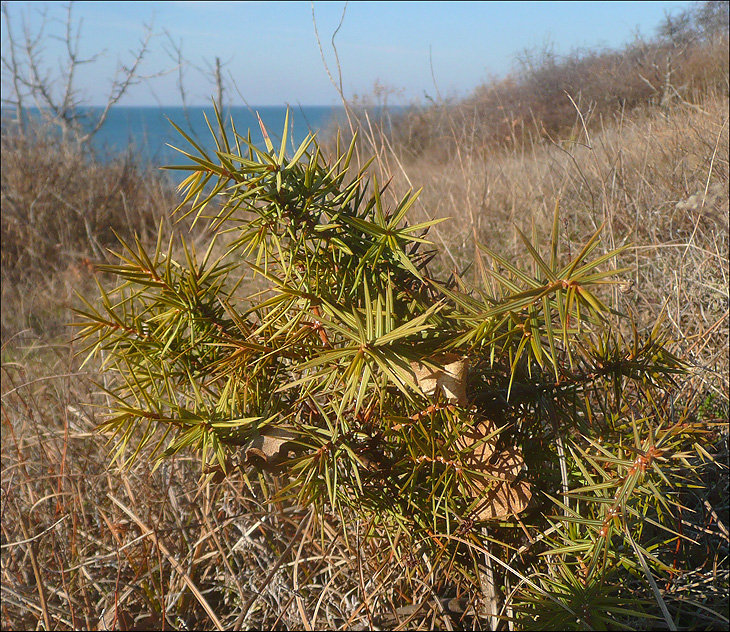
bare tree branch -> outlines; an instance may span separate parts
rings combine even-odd
[[[73,14],[73,2],[69,2],[65,7],[63,35],[47,34],[48,18],[45,9],[41,14],[40,26],[32,31],[25,14],[21,18],[23,35],[19,38],[11,27],[10,12],[6,2],[2,3],[2,13],[7,25],[7,54],[3,54],[2,68],[10,77],[3,80],[12,86],[14,97],[3,101],[15,106],[17,115],[25,112],[25,99],[32,99],[45,123],[60,128],[63,138],[72,138],[81,145],[87,144],[105,124],[110,111],[128,92],[130,87],[144,80],[164,75],[173,70],[165,70],[146,75],[141,74],[141,66],[149,52],[153,33],[152,25],[144,25],[144,33],[139,46],[132,54],[132,61],[127,66],[119,60],[102,112],[92,121],[85,119],[81,111],[85,103],[78,89],[78,71],[81,66],[95,63],[105,51],[101,51],[83,59],[80,54],[83,20],[76,21]],[[52,38],[61,41],[65,50],[55,73],[47,66],[43,44]]]
[[[5,19],[8,36],[9,48],[9,60],[3,55],[2,60],[2,64],[9,71],[11,78],[13,93],[16,96],[14,100],[3,99],[3,101],[15,106],[15,114],[19,132],[22,136],[25,132],[24,109],[23,96],[21,92],[20,70],[19,61],[16,54],[16,41],[12,29],[10,17],[7,8],[7,2],[3,1],[1,7],[3,18]]]
[[[105,122],[108,116],[110,110],[124,95],[130,86],[136,84],[143,78],[149,78],[139,76],[138,71],[139,67],[145,56],[149,51],[149,43],[152,37],[152,25],[144,25],[145,30],[145,34],[140,47],[134,58],[131,68],[127,68],[119,63],[110,91],[105,108],[91,131],[81,138],[80,142],[84,143],[91,139],[99,130]],[[157,76],[163,73],[157,73],[153,76]]]

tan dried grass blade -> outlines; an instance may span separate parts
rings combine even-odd
[[[176,571],[182,578],[210,618],[212,622],[217,630],[225,629],[210,605],[185,570],[165,546],[157,537],[156,533],[138,518],[131,509],[127,508],[123,503],[108,493],[107,497],[138,525],[144,535],[151,538]]]

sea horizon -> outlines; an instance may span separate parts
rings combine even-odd
[[[170,122],[172,121],[206,150],[215,151],[215,142],[206,122],[206,116],[216,131],[215,111],[212,105],[198,106],[119,105],[111,108],[104,124],[91,141],[90,145],[99,161],[107,161],[132,150],[143,165],[154,167],[188,164],[190,160],[169,145],[196,154],[195,150]],[[231,118],[238,134],[245,138],[250,130],[251,139],[257,147],[264,149],[265,145],[258,118],[259,117],[275,145],[281,142],[287,111],[289,111],[288,146],[291,150],[299,146],[309,134],[318,133],[342,120],[345,112],[344,107],[327,105],[313,106],[244,106],[225,107],[221,115],[227,130],[231,131]],[[79,108],[79,113],[93,121],[103,112],[103,106],[84,106]],[[13,108],[3,107],[2,112],[2,129],[12,123],[15,114]],[[40,116],[38,107],[29,107],[24,109],[27,119],[33,120]]]

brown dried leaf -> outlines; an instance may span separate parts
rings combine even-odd
[[[481,495],[485,490],[496,489],[503,485],[508,485],[516,480],[524,465],[524,460],[520,451],[514,447],[510,447],[500,453],[496,457],[492,457],[491,461],[477,462],[473,460],[463,460],[464,464],[471,469],[486,475],[483,479],[470,480],[470,485],[475,497]]]
[[[464,464],[471,468],[476,469],[490,460],[494,452],[496,445],[496,436],[484,440],[497,429],[496,425],[490,420],[486,420],[477,423],[459,437],[455,443],[456,447],[462,450],[475,446],[473,450],[464,456]]]
[[[419,362],[411,362],[411,367],[414,372],[418,386],[424,394],[430,397],[435,395],[439,387],[449,401],[454,401],[459,405],[463,406],[467,404],[466,390],[469,359],[453,353],[444,353],[427,359],[444,368],[442,369],[429,367]]]
[[[475,511],[475,518],[483,521],[500,518],[519,513],[525,509],[532,496],[530,483],[523,481],[512,485],[524,467],[524,459],[519,448],[509,447],[495,456],[496,438],[484,439],[496,431],[496,425],[490,419],[476,424],[457,440],[456,444],[461,450],[475,445],[472,452],[465,454],[462,460],[467,468],[481,472],[489,477],[481,481],[472,481],[473,496],[484,496]]]
[[[276,460],[280,457],[285,457],[287,453],[284,445],[295,440],[296,436],[292,431],[286,428],[272,427],[262,429],[261,434],[257,435],[248,445],[245,452],[247,462],[261,460],[266,464]]]
[[[483,521],[507,517],[513,514],[519,514],[526,508],[532,496],[530,483],[526,481],[520,481],[513,486],[504,482],[494,489],[488,491],[482,501],[475,509],[475,518]]]
[[[498,457],[493,464],[486,462],[478,469],[489,475],[500,479],[510,483],[514,481],[524,467],[524,459],[520,451],[514,447],[508,447],[500,453]]]

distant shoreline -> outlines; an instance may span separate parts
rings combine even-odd
[[[172,149],[170,145],[197,153],[169,122],[175,123],[207,151],[215,151],[216,147],[205,117],[215,129],[213,104],[205,106],[146,106],[128,105],[114,106],[109,112],[106,122],[92,140],[90,144],[100,160],[105,161],[132,149],[140,161],[151,166],[188,164],[188,160],[183,154]],[[231,118],[238,134],[245,137],[250,131],[252,140],[263,149],[264,145],[259,123],[259,117],[274,142],[280,140],[288,110],[289,114],[288,144],[299,146],[309,134],[318,132],[332,125],[346,113],[344,107],[324,105],[314,106],[230,106],[221,113],[228,130]],[[3,132],[8,131],[9,123],[16,117],[14,108],[3,107],[1,111]],[[84,106],[77,109],[79,114],[93,117],[101,113],[104,108],[100,106]],[[35,107],[29,107],[24,110],[28,120],[37,119],[42,111]]]

